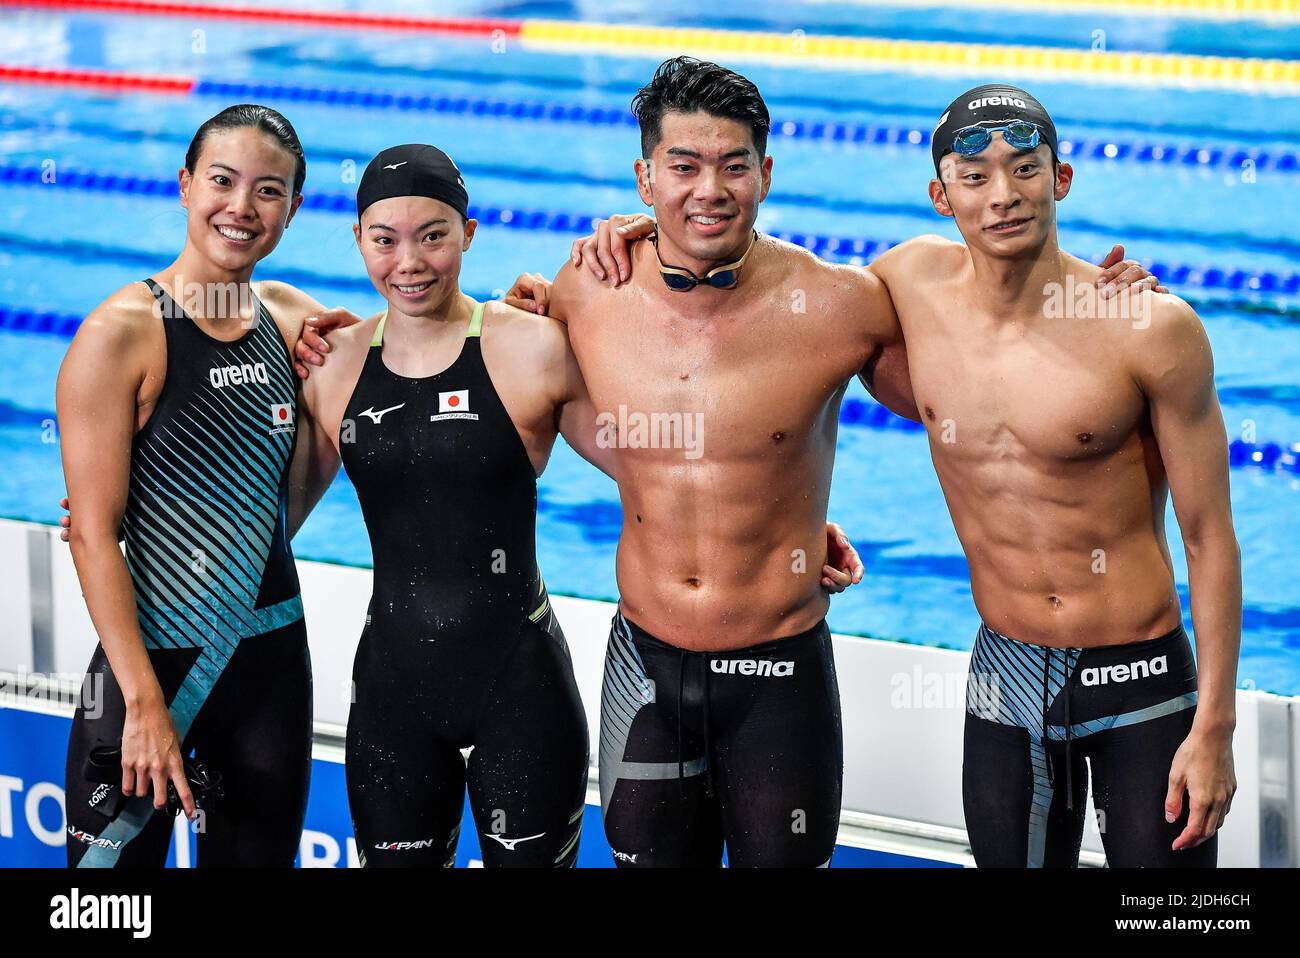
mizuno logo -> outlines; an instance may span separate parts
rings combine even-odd
[[[219,389],[229,385],[239,385],[255,382],[265,385],[269,384],[269,375],[264,362],[258,362],[254,364],[245,363],[238,365],[210,368],[209,377],[212,386]]]
[[[383,169],[388,170],[394,170],[401,166],[405,164],[410,161],[401,161],[401,162],[389,165],[384,166]]]
[[[536,835],[516,838],[511,839],[491,833],[484,833],[486,837],[492,838],[501,844],[507,851],[513,851],[519,843],[539,838],[544,836],[545,832]]]
[[[722,674],[732,674],[783,677],[793,675],[795,665],[794,661],[786,661],[730,659],[710,659],[711,672]]]
[[[1148,661],[1140,660],[1132,663],[1098,667],[1083,668],[1081,675],[1083,686],[1104,685],[1110,683],[1119,683],[1146,678],[1152,675],[1166,674],[1168,669],[1166,656],[1162,655]]]
[[[404,407],[404,403],[375,412],[372,407],[362,411],[357,415],[369,417],[375,424],[379,424],[383,416],[388,413]]]

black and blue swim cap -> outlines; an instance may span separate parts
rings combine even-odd
[[[372,159],[364,171],[357,189],[357,212],[358,220],[367,207],[379,200],[407,196],[423,196],[446,203],[467,219],[468,194],[459,170],[448,155],[434,146],[423,144],[406,144],[385,149]]]
[[[1023,89],[999,83],[982,85],[967,91],[953,101],[944,112],[933,132],[931,146],[936,175],[938,175],[941,158],[952,151],[956,134],[963,129],[972,126],[992,126],[1012,120],[1023,120],[1033,124],[1038,128],[1041,140],[1048,145],[1054,158],[1059,160],[1056,129],[1050,116],[1038,100]]]

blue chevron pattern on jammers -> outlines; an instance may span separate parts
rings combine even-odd
[[[1067,738],[1065,725],[1045,724],[1045,714],[1077,669],[1082,648],[1049,648],[1011,640],[982,624],[972,654],[967,689],[966,711],[981,718],[1027,729],[1032,745],[1039,746],[1045,739],[1059,741]],[[1077,739],[1109,729],[1137,724],[1195,706],[1198,696],[1192,691],[1144,708],[1071,724],[1068,737]]]
[[[600,742],[600,782],[602,807],[606,809],[618,779],[654,780],[696,776],[705,772],[707,756],[694,757],[683,762],[651,762],[626,760],[625,753],[635,719],[640,710],[656,701],[654,682],[649,678],[626,619],[619,613],[614,616],[607,650],[602,688]]]

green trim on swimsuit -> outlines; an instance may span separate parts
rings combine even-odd
[[[538,573],[538,595],[541,600],[539,605],[528,616],[529,620],[535,623],[541,619],[549,608],[549,598],[539,568]]]
[[[469,325],[466,336],[476,338],[480,336],[482,328],[482,321],[485,307],[485,303],[476,303]],[[371,347],[382,347],[384,329],[388,315],[388,309],[386,308],[377,325],[370,344]]]

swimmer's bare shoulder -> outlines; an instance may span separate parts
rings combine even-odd
[[[1138,362],[1145,362],[1153,358],[1143,354],[1155,349],[1158,353],[1208,350],[1208,341],[1202,322],[1192,306],[1176,295],[1131,287],[1121,290],[1110,300],[1102,300],[1095,284],[1103,270],[1100,266],[1069,254],[1064,254],[1077,291],[1087,289],[1096,299],[1079,301],[1092,311],[1094,327],[1098,335],[1106,336],[1125,355]]]
[[[810,289],[825,290],[817,316],[819,341],[831,346],[832,352],[847,364],[847,372],[838,368],[835,375],[858,376],[876,399],[897,415],[914,420],[919,420],[912,387],[902,327],[889,288],[879,275],[860,266],[829,263],[801,249],[796,260],[800,272],[810,272],[812,277],[797,277],[791,281],[795,286],[807,282]],[[809,313],[813,313],[810,292]]]
[[[1127,290],[1118,295],[1129,298],[1118,320],[1102,320],[1117,329],[1124,340],[1123,355],[1140,386],[1160,380],[1204,380],[1213,385],[1213,360],[1209,339],[1201,319],[1190,304],[1174,294]]]
[[[819,278],[836,274],[839,268],[834,264],[819,258],[806,248],[766,234],[760,234],[752,263],[759,268],[753,271],[758,274],[764,284],[778,286],[804,280],[815,281]]]
[[[349,379],[347,369],[350,364],[355,363],[359,374],[360,361],[368,350],[380,320],[385,314],[386,310],[381,310],[352,325],[332,330],[325,338],[331,348],[330,361],[314,369],[312,377],[308,379],[308,384],[319,375],[324,374],[322,379],[331,383],[339,379]],[[355,380],[355,374],[350,377]]]
[[[910,239],[893,247],[880,255],[869,265],[868,271],[881,278],[894,296],[905,293],[911,284],[954,276],[967,260],[968,252],[966,245],[936,234],[925,234]]]
[[[630,254],[633,258],[633,274],[631,282],[625,283],[614,289],[598,280],[587,267],[575,267],[571,261],[566,261],[556,275],[550,291],[548,314],[561,323],[567,324],[571,336],[575,325],[585,318],[600,315],[609,305],[609,297],[620,294],[627,295],[639,281],[641,273],[649,268],[645,263],[643,257],[644,248],[650,247],[650,243],[638,243],[631,247]]]
[[[280,281],[259,281],[252,284],[255,293],[267,308],[291,351],[294,345],[301,336],[304,320],[325,311],[325,307],[309,295],[296,287]]]
[[[323,365],[313,367],[311,375],[302,385],[302,400],[310,413],[321,425],[331,438],[335,437],[364,364],[375,330],[385,311],[379,311],[359,323],[331,331],[326,338],[331,350]]]
[[[58,377],[61,383],[71,375],[106,376],[119,383],[128,382],[136,389],[137,407],[150,406],[160,393],[166,366],[166,341],[164,328],[156,309],[157,300],[145,283],[135,282],[118,289],[88,315],[79,326],[66,355]]]
[[[482,334],[485,359],[491,368],[499,369],[513,380],[541,385],[549,399],[554,402],[563,397],[567,362],[570,351],[566,325],[554,316],[533,314],[498,301],[490,301],[485,306]]]
[[[133,437],[146,423],[160,397],[166,373],[166,340],[160,315],[154,312],[155,299],[145,283],[133,283],[116,291],[88,315],[78,329],[60,367],[56,384],[56,403],[64,477],[77,528],[71,540],[75,551],[78,547],[74,537],[81,536],[83,554],[89,539],[115,543],[127,500]],[[78,558],[78,572],[86,575]]]
[[[545,358],[549,362],[556,358],[563,359],[563,349],[565,344],[563,324],[555,317],[528,312],[502,302],[494,300],[485,304],[483,331],[483,336],[502,340],[503,345],[509,345],[511,352]]]
[[[153,333],[163,333],[158,318],[157,301],[150,289],[142,282],[132,282],[115,291],[89,314],[78,329],[78,337],[84,332],[89,335],[106,336],[120,342],[127,342],[135,338],[146,337]]]
[[[786,259],[792,275],[778,282],[797,287],[807,284],[810,289],[823,291],[826,325],[848,337],[871,354],[887,344],[901,339],[896,316],[887,288],[878,275],[855,265],[836,264],[821,259],[806,249],[781,243],[787,253]]]

